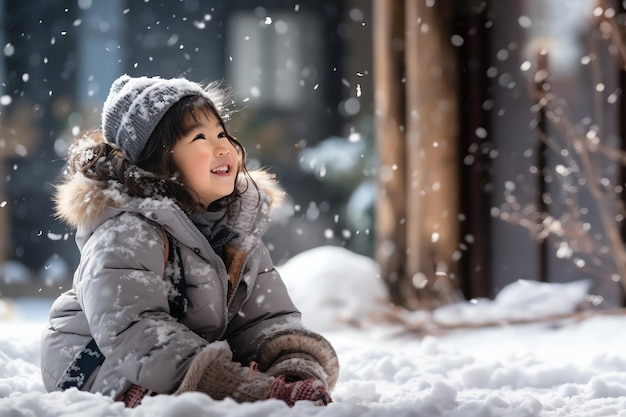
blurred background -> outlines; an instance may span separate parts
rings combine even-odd
[[[55,291],[59,285],[53,281],[65,281],[79,260],[71,231],[54,219],[51,197],[72,137],[82,129],[99,126],[101,107],[112,81],[122,74],[173,77],[183,76],[198,82],[220,80],[232,87],[237,110],[229,129],[247,146],[250,167],[269,167],[289,194],[288,204],[278,213],[268,239],[277,264],[306,249],[325,244],[348,246],[361,253],[371,253],[371,193],[356,201],[358,216],[345,214],[353,192],[367,178],[372,138],[371,38],[369,2],[317,1],[155,1],[94,0],[29,2],[2,0],[0,4],[1,27],[0,86],[0,165],[2,173],[0,184],[0,262],[5,264],[1,288],[13,281],[36,280]],[[337,167],[323,168],[318,153],[330,152],[317,146],[328,139],[336,142],[350,153]]]
[[[62,0],[0,1],[0,296],[55,295],[69,287],[78,258],[73,232],[54,218],[51,198],[73,136],[81,130],[99,126],[101,107],[112,81],[122,74],[188,78],[197,81],[222,80],[233,89],[237,110],[228,127],[247,146],[251,167],[269,167],[289,194],[288,203],[277,213],[267,241],[277,265],[310,248],[325,245],[341,246],[378,260],[392,291],[421,291],[443,272],[464,298],[487,297],[519,278],[555,282],[591,279],[598,304],[613,306],[623,303],[623,208],[624,82],[622,39],[624,3],[589,0],[522,0],[515,2],[475,0],[359,0],[247,1]],[[586,157],[584,141],[616,150]],[[442,169],[446,175],[417,181],[416,176]],[[435,122],[455,128],[441,131],[421,128]],[[398,177],[403,177],[399,193],[386,192]],[[583,175],[578,168],[590,159],[594,168]],[[430,204],[438,209],[432,216],[420,209]],[[389,223],[402,228],[399,235],[389,234]],[[392,253],[403,258],[388,266]],[[411,246],[412,237],[419,235],[421,243]],[[395,301],[415,307],[396,294]],[[391,202],[381,208],[380,202],[391,196]],[[402,279],[408,286],[392,288]],[[384,103],[395,104],[395,115]],[[450,152],[439,160],[441,148]],[[602,191],[587,185],[600,183]]]

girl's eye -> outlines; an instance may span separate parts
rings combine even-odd
[[[218,138],[221,138],[219,139],[227,137],[225,132],[221,132],[218,134]]]
[[[196,135],[193,139],[193,141],[200,139],[206,139],[206,138],[204,134],[200,134]]]

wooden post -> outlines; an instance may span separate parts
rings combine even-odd
[[[403,49],[402,45],[404,37],[403,0],[374,0],[374,9],[375,26],[374,35],[374,54],[376,137],[379,162],[377,207],[376,214],[376,258],[380,265],[382,278],[386,281],[392,302],[399,305],[405,305],[404,298],[407,292],[405,268],[406,256],[406,209],[405,164],[406,152],[404,134],[404,90],[402,82],[403,76]]]
[[[479,0],[468,0],[457,9],[456,27],[459,33],[466,34],[462,45],[458,47],[459,74],[457,78],[459,103],[459,138],[458,147],[461,159],[465,160],[459,164],[459,180],[460,212],[465,216],[465,221],[460,221],[459,240],[466,245],[459,266],[460,283],[464,296],[469,299],[490,297],[492,290],[489,263],[491,194],[487,190],[492,179],[489,172],[490,156],[483,151],[488,150],[490,139],[486,133],[491,131],[491,125],[487,111],[480,104],[490,98],[488,70],[490,57],[490,49],[484,46],[490,44],[490,37],[487,23],[489,20],[487,6]]]
[[[7,256],[8,248],[7,240],[10,235],[8,216],[8,205],[5,188],[5,180],[3,177],[0,181],[0,230],[2,231],[0,237],[0,266],[5,262]],[[6,173],[4,159],[0,154],[0,175],[4,177]],[[0,152],[4,150],[1,146],[0,148]]]
[[[456,273],[458,242],[458,205],[459,195],[458,184],[456,70],[455,52],[446,26],[450,23],[442,11],[452,9],[452,5],[438,2],[429,8],[423,1],[407,0],[375,0],[374,5],[375,26],[374,35],[374,63],[376,91],[376,129],[378,153],[380,160],[376,222],[377,248],[376,256],[381,268],[381,273],[388,286],[392,302],[410,309],[429,309],[458,299],[456,287],[450,280]]]
[[[444,13],[454,9],[451,0],[441,0],[429,6],[423,1],[407,0],[406,5],[406,63],[408,172],[407,245],[408,258],[407,273],[415,287],[415,299],[410,300],[409,307],[432,309],[438,305],[458,301],[456,286],[450,279],[457,276],[459,237],[458,134],[457,66],[456,53],[451,41],[451,18]]]
[[[538,167],[537,186],[538,194],[536,200],[537,211],[540,215],[537,221],[541,223],[548,214],[548,207],[545,200],[545,196],[547,192],[546,174],[547,172],[547,145],[544,139],[548,137],[545,104],[541,104],[540,101],[545,99],[546,90],[550,84],[547,83],[548,69],[548,51],[542,48],[538,53],[536,58],[537,70],[534,81],[535,97],[537,110],[536,115],[536,128],[539,133],[537,155],[538,160],[537,163]],[[548,236],[537,241],[537,254],[539,274],[539,280],[543,282],[548,282]]]

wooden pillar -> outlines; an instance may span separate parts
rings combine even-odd
[[[407,142],[408,156],[407,185],[408,202],[407,215],[407,249],[408,255],[407,272],[417,290],[417,298],[410,307],[431,309],[441,304],[457,301],[455,286],[449,279],[456,277],[459,257],[459,218],[458,153],[458,104],[456,52],[451,40],[453,0],[440,0],[431,4],[421,0],[406,0],[406,38]]]
[[[6,172],[4,158],[1,151],[5,150],[0,146],[0,218],[0,230],[2,231],[0,235],[0,266],[4,263],[7,257],[8,249],[8,242],[7,240],[10,235],[8,216],[8,204],[6,192],[6,179],[5,181]]]
[[[457,132],[458,112],[455,51],[448,32],[452,21],[443,11],[453,10],[451,0],[441,0],[431,5],[423,0],[375,0],[374,5],[375,26],[374,33],[374,64],[376,92],[376,131],[379,160],[379,189],[376,221],[377,247],[376,256],[381,268],[381,273],[389,288],[392,302],[411,309],[429,309],[458,299],[456,287],[449,278],[456,276],[459,237],[458,224],[459,209]]]
[[[536,59],[537,71],[534,78],[534,89],[535,104],[533,107],[537,109],[535,115],[536,129],[538,133],[537,144],[537,163],[538,167],[537,184],[537,195],[535,204],[540,215],[537,220],[538,229],[549,211],[549,208],[545,198],[548,189],[546,181],[548,156],[548,147],[544,138],[550,137],[547,128],[547,122],[545,104],[540,104],[541,99],[546,100],[544,96],[547,92],[549,85],[547,78],[549,69],[548,62],[548,50],[542,49],[537,54]],[[537,240],[537,259],[539,275],[538,279],[543,282],[548,282],[548,259],[549,251],[547,238]]]
[[[459,209],[465,220],[460,222],[459,239],[464,250],[459,265],[459,279],[464,296],[469,299],[491,296],[489,258],[491,210],[490,175],[490,156],[486,150],[490,149],[491,139],[487,133],[491,131],[491,127],[488,112],[482,105],[489,97],[489,88],[490,80],[487,75],[491,50],[485,46],[490,44],[488,9],[486,4],[479,0],[465,1],[455,12],[456,16],[458,33],[463,34],[463,43],[458,48],[458,76],[457,80],[459,103],[459,194],[460,198]]]
[[[380,265],[381,274],[389,289],[391,302],[404,306],[404,297],[412,292],[406,287],[407,280],[405,272],[406,254],[406,210],[405,165],[406,151],[404,133],[405,108],[404,104],[403,67],[404,41],[403,0],[374,0],[374,14],[375,19],[374,42],[375,106],[377,150],[379,159],[378,188],[376,218],[376,258]]]
[[[621,91],[626,91],[626,36],[617,38],[621,40],[621,70],[619,74],[619,83]],[[619,133],[621,138],[621,147],[622,151],[626,152],[626,117],[620,117]],[[626,308],[626,287],[623,283],[626,279],[623,275],[620,279],[622,283],[622,306]],[[626,114],[626,99],[622,96],[620,101],[619,114],[623,115]],[[626,221],[622,221],[621,226],[621,237],[622,241],[626,241]],[[619,9],[619,13],[624,16],[626,16],[626,3],[622,2]],[[626,164],[623,164],[621,172],[622,184],[626,178]],[[622,193],[622,200],[626,199],[626,193]]]

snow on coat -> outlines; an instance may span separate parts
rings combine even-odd
[[[125,193],[118,182],[105,184],[76,174],[58,188],[57,209],[60,218],[77,228],[76,241],[82,256],[74,276],[72,289],[59,296],[52,306],[49,327],[43,332],[41,366],[46,390],[55,390],[68,365],[93,337],[106,359],[88,379],[82,389],[117,397],[134,383],[159,393],[170,393],[176,389],[194,356],[210,343],[219,340],[226,340],[233,350],[234,360],[246,363],[256,358],[258,343],[273,330],[301,329],[300,314],[293,304],[261,238],[268,228],[270,207],[282,194],[268,174],[256,170],[253,174],[258,190],[243,175],[238,178],[237,185],[243,192],[241,198],[227,210],[228,227],[239,235],[230,243],[239,267],[227,268],[189,218],[172,200],[162,197],[134,198]],[[164,276],[165,242],[163,228],[179,242],[187,286],[188,311],[181,323],[170,315],[168,300],[171,284]],[[228,274],[236,271],[236,291],[228,298]]]

